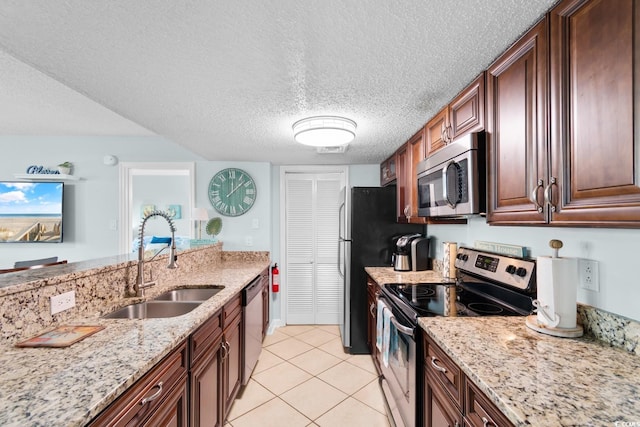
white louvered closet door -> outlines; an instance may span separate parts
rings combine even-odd
[[[286,174],[286,250],[287,264],[286,273],[287,295],[287,324],[339,324],[339,305],[341,300],[342,282],[337,270],[338,252],[338,214],[340,190],[343,184],[342,174]]]

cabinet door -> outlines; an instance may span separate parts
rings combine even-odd
[[[488,207],[487,222],[494,224],[506,224],[521,223],[540,224],[548,222],[543,200],[543,189],[546,184],[547,140],[546,134],[547,74],[547,21],[543,20],[491,65],[487,72],[487,127],[488,165]]]
[[[269,317],[270,315],[269,310],[270,304],[269,297],[269,277],[268,268],[261,274],[261,279],[263,284],[262,295],[263,321],[262,330],[262,339],[264,339],[267,333],[269,325]]]
[[[185,375],[165,399],[162,404],[143,425],[145,427],[188,427],[188,400],[187,379]]]
[[[410,163],[411,167],[408,170],[407,180],[409,188],[408,195],[409,199],[407,203],[409,207],[406,214],[409,223],[422,224],[426,223],[426,218],[420,217],[418,215],[417,173],[417,167],[418,163],[426,158],[424,139],[424,129],[422,129],[409,140],[410,158],[411,159]]]
[[[224,389],[223,397],[224,403],[224,421],[241,386],[242,370],[243,363],[242,358],[242,318],[239,316],[230,322],[230,324],[224,333],[224,339],[226,347],[225,356],[223,361],[224,381],[223,379]]]
[[[202,356],[192,368],[191,373],[190,389],[191,401],[190,407],[191,411],[191,427],[197,427],[220,426],[222,417],[220,409],[221,367],[221,362],[220,357],[222,340],[219,336],[217,340],[203,352]]]
[[[424,427],[458,427],[462,426],[462,415],[450,398],[435,379],[427,372],[424,377],[424,417],[423,423]]]
[[[385,186],[392,183],[396,180],[396,158],[395,154],[396,153],[381,163],[380,170],[380,186]]]
[[[448,107],[445,107],[425,125],[425,132],[426,156],[428,156],[446,145],[449,139],[445,139],[447,135],[447,131],[449,124],[449,112]]]
[[[551,119],[552,175],[558,183],[552,187],[551,202],[553,206],[552,221],[558,224],[640,226],[640,177],[639,136],[640,114],[639,103],[640,19],[640,0],[565,0],[551,11]]]
[[[410,151],[408,148],[408,144],[404,144],[396,153],[397,183],[397,201],[398,223],[407,223],[407,214],[410,208],[410,200],[411,182],[407,182],[408,173],[408,169],[410,169]]]
[[[484,130],[485,122],[485,74],[482,73],[450,103],[449,110],[449,117],[451,134],[452,140],[471,132],[476,132]]]

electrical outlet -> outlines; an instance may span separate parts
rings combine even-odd
[[[253,244],[253,240],[251,236],[245,236],[245,245],[248,246],[252,246]]]
[[[596,261],[585,259],[579,259],[579,270],[580,288],[596,292],[599,292],[599,282],[598,278],[599,274],[598,267],[598,262]]]
[[[66,310],[71,308],[75,306],[75,291],[72,290],[68,292],[57,295],[50,297],[51,311],[52,315]]]

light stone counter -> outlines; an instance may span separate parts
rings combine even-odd
[[[640,357],[622,349],[612,347],[600,341],[586,337],[576,339],[558,338],[535,332],[525,326],[525,319],[521,317],[496,317],[460,318],[435,317],[419,319],[420,325],[460,367],[464,372],[516,426],[623,426],[640,425]]]
[[[450,279],[443,279],[443,278],[439,271],[433,270],[415,271],[417,272],[407,271],[396,271],[391,267],[365,267],[365,271],[381,286],[385,284],[394,283],[399,283],[412,284],[428,282],[433,283],[443,282],[444,281],[448,282]]]
[[[210,273],[187,272],[173,282],[174,288],[184,284],[192,285],[218,283],[227,286],[221,292],[188,314],[174,318],[135,320],[102,319],[96,313],[74,318],[66,324],[80,324],[105,325],[105,329],[67,348],[17,348],[10,345],[0,346],[0,426],[82,426],[90,421],[220,308],[263,270],[270,265],[268,260],[227,260]]]

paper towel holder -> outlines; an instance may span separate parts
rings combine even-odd
[[[560,269],[560,278],[572,277],[566,275],[566,262],[573,259],[560,260],[557,253],[563,246],[562,241],[554,239],[549,242],[549,246],[553,249],[552,257],[538,257],[537,280],[538,298],[533,301],[538,313],[526,317],[526,326],[538,332],[558,337],[579,337],[583,335],[583,327],[571,321],[571,315],[578,315],[572,313],[566,316],[565,326],[558,326],[562,319],[560,314],[553,309],[558,309],[559,300],[564,299],[563,304],[559,310],[564,315],[572,310],[566,306],[573,302],[566,298],[571,296],[565,292],[568,286],[577,286],[574,280],[559,284],[555,273]],[[542,260],[547,267],[552,276],[541,273],[542,269],[540,265]],[[574,290],[573,301],[574,308],[577,312],[577,303],[575,299],[575,288]],[[571,322],[573,326],[566,325]]]

